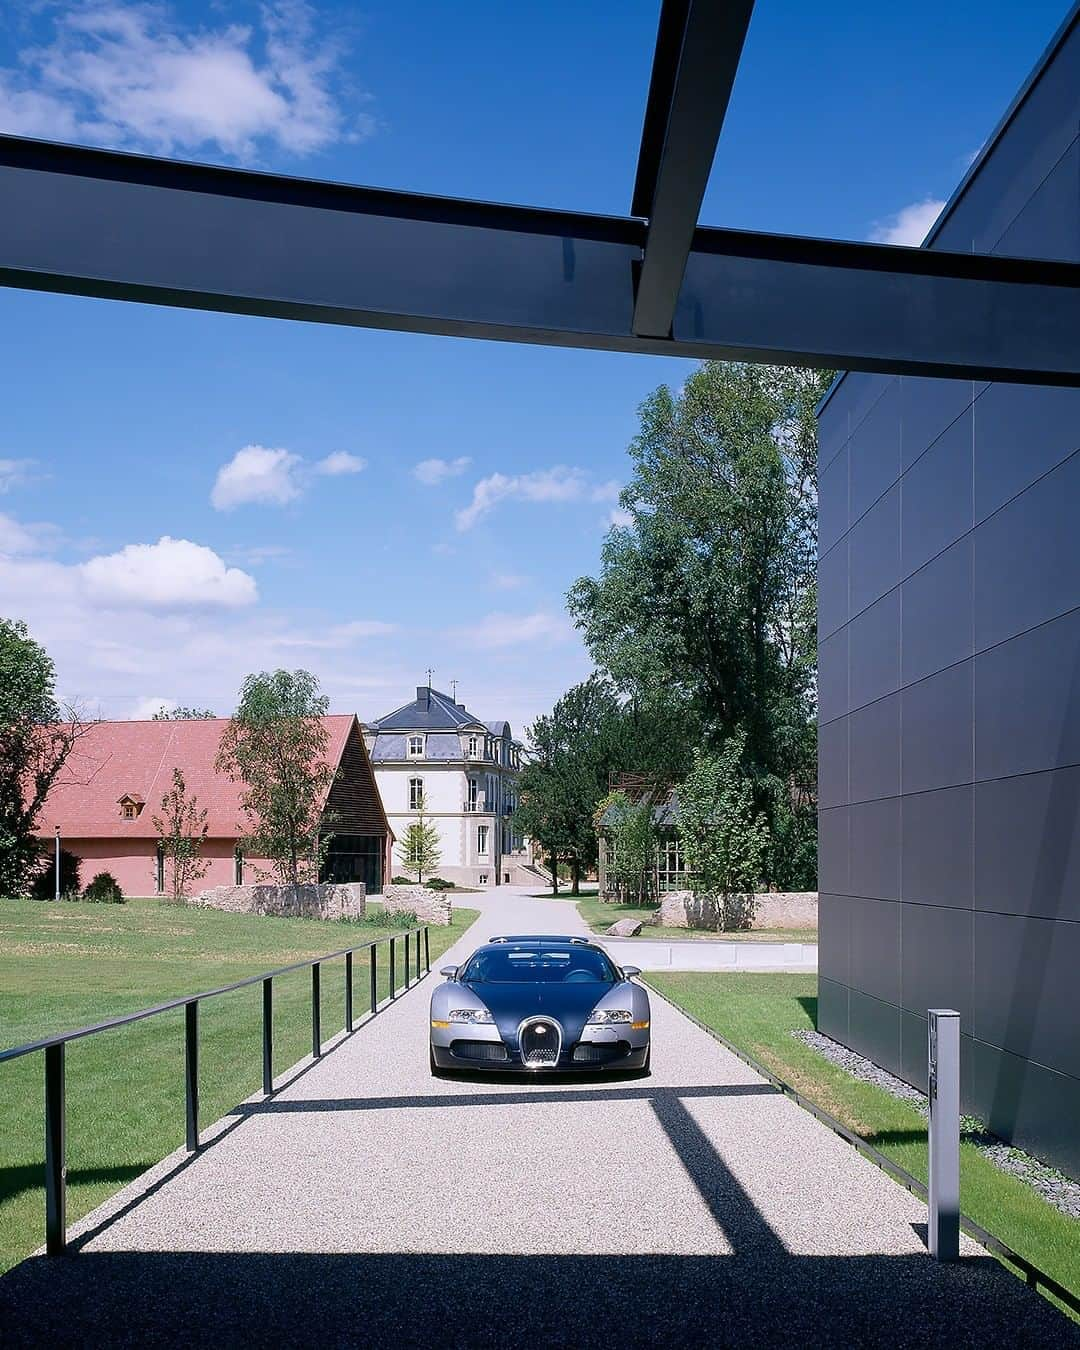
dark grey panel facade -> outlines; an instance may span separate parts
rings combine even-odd
[[[997,1132],[1080,1177],[1080,545],[1080,390],[849,373],[835,386],[821,408],[820,724],[821,768],[820,858],[821,926],[819,1022],[821,1029],[925,1088],[927,1008],[952,1005],[962,1014],[963,1104]],[[963,248],[1080,261],[1080,29],[1075,24],[937,230],[930,247]]]

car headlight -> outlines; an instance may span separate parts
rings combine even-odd
[[[615,1023],[632,1023],[632,1013],[622,1009],[595,1009],[587,1020],[587,1025],[599,1025]]]
[[[467,1009],[454,1009],[449,1012],[449,1022],[480,1024],[491,1024],[495,1020],[491,1012],[486,1009]]]

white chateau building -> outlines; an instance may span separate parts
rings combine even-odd
[[[393,853],[393,873],[410,874],[403,841],[409,825],[416,820],[422,797],[425,819],[438,829],[441,860],[434,874],[461,885],[480,886],[539,882],[523,837],[512,830],[511,814],[517,804],[517,782],[524,750],[505,721],[482,722],[448,695],[423,685],[412,702],[365,726],[364,732],[383,805],[397,841]]]

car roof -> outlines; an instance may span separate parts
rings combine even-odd
[[[596,950],[603,950],[585,937],[576,935],[562,935],[541,934],[537,935],[512,935],[492,937],[480,950],[501,946],[510,945],[517,947],[534,948],[539,950],[550,949],[565,949],[569,947],[584,947]]]

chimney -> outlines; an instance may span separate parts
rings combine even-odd
[[[416,687],[416,700],[426,708],[430,708],[430,687],[425,685]]]

